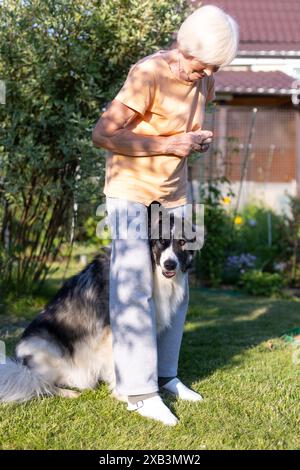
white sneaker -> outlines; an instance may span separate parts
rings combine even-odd
[[[173,426],[178,423],[178,419],[172,413],[169,408],[165,405],[160,396],[156,396],[139,401],[135,404],[128,403],[127,410],[132,411],[136,410],[140,415],[159,421],[166,425]]]
[[[201,401],[204,399],[201,395],[185,386],[180,380],[176,377],[161,387],[165,389],[179,398],[184,400],[197,401]]]

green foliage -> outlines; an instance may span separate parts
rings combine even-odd
[[[287,227],[283,238],[283,242],[286,248],[285,252],[286,268],[286,273],[289,280],[292,286],[299,287],[300,283],[299,260],[300,262],[300,198],[296,196],[289,195],[289,203],[290,213],[285,216],[286,227]]]
[[[248,204],[237,214],[231,211],[226,210],[222,203],[223,199],[220,184],[224,180],[219,180],[210,185],[207,191],[203,194],[202,199],[205,205],[205,229],[206,233],[204,246],[196,258],[196,275],[208,285],[217,286],[223,282],[243,285],[243,279],[247,280],[247,288],[251,289],[252,277],[249,273],[249,282],[246,275],[247,271],[253,272],[255,268],[264,272],[258,276],[257,284],[262,278],[269,280],[267,273],[272,273],[281,262],[292,256],[292,248],[296,246],[296,254],[299,246],[295,241],[299,233],[299,219],[296,202],[293,211],[294,217],[287,222],[286,216],[280,215],[261,205]],[[262,280],[260,289],[255,285],[254,291],[260,292],[265,287]],[[273,292],[272,287],[269,288],[266,281],[266,295]],[[234,195],[230,189],[227,196]],[[274,276],[274,283],[276,284],[277,276]],[[288,228],[291,223],[291,230]]]
[[[18,0],[1,3],[0,38],[0,77],[6,84],[6,106],[0,105],[0,205],[1,209],[0,232],[1,274],[6,286],[13,284],[23,290],[47,276],[48,263],[56,259],[63,243],[70,240],[74,202],[79,204],[78,222],[83,223],[86,218],[95,214],[96,206],[101,202],[105,160],[102,151],[93,147],[91,139],[92,130],[100,114],[122,84],[131,64],[156,49],[167,46],[187,10],[186,1],[180,0],[175,3],[165,0],[150,1],[124,0],[79,0],[75,2],[68,0],[59,1],[45,0]]]
[[[110,236],[110,232],[108,230],[104,231],[101,232],[101,238],[98,236],[97,231],[97,227],[100,221],[101,220],[97,220],[93,217],[88,217],[85,222],[84,225],[85,237],[90,245],[100,246],[101,245],[105,245],[109,244],[111,240]]]
[[[284,236],[286,232],[286,224],[283,216],[277,214],[269,208],[257,205],[249,204],[240,211],[240,216],[242,220],[241,224],[235,227],[234,236],[231,249],[232,254],[250,253],[257,257],[257,268],[264,270],[272,270],[275,261],[281,260],[287,250],[284,241]]]
[[[254,295],[267,296],[280,295],[285,284],[283,277],[278,273],[272,273],[264,272],[257,270],[252,270],[242,274],[240,284],[245,291],[250,294]]]
[[[224,271],[222,275],[222,280],[226,282],[224,283],[235,284],[240,280],[242,274],[247,271],[256,267],[257,261],[257,257],[248,253],[242,253],[238,255],[231,255],[227,257],[224,268]]]
[[[221,203],[222,197],[220,186],[225,180],[221,179],[210,183],[207,189],[203,189],[201,195],[201,202],[205,205],[204,210],[205,239],[203,248],[196,256],[196,275],[208,284],[214,286],[218,286],[221,282],[223,268],[226,257],[231,241],[232,223],[231,218],[226,211]],[[232,195],[231,189],[227,195]]]
[[[300,254],[300,198],[289,196],[290,202],[290,215],[281,215],[262,205],[247,204],[238,214],[225,210],[221,203],[221,193],[218,186],[214,184],[205,198],[205,220],[206,238],[204,246],[196,259],[196,273],[200,279],[209,285],[218,286],[223,282],[242,286],[250,293],[258,295],[272,295],[279,292],[282,287],[282,283],[295,287],[299,286],[300,272],[299,266]],[[273,275],[277,270],[282,272]]]

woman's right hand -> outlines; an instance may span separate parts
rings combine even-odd
[[[197,151],[203,151],[203,146],[207,146],[211,143],[213,134],[210,130],[198,130],[174,136],[170,136],[168,139],[167,149],[166,154],[171,154],[175,155],[179,157],[188,157],[192,152]]]

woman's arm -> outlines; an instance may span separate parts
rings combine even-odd
[[[133,133],[125,127],[136,118],[139,114],[134,110],[115,99],[101,117],[93,130],[92,140],[95,147],[102,147],[113,152],[134,157],[145,156],[165,155],[172,154],[181,157],[187,157],[191,151],[201,150],[201,143],[211,138],[212,132],[208,131],[191,132],[176,136],[171,136],[167,137],[161,136],[145,136]]]
[[[136,134],[126,129],[126,126],[140,114],[117,100],[113,100],[111,104],[101,117],[94,128],[92,137],[93,143],[96,147],[102,147],[117,153],[132,156],[148,156],[165,154],[167,150],[167,138],[158,136],[145,136]]]

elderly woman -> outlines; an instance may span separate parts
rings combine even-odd
[[[144,58],[131,67],[126,82],[97,123],[93,131],[93,144],[111,151],[106,160],[105,192],[109,222],[116,232],[116,214],[124,214],[125,208],[147,220],[147,208],[152,201],[157,201],[176,215],[183,214],[188,203],[187,194],[187,158],[192,151],[207,151],[213,133],[202,129],[205,104],[214,99],[214,74],[221,67],[231,62],[237,53],[238,41],[238,28],[236,22],[222,10],[214,6],[205,6],[196,10],[183,23],[178,32],[176,49],[162,50]],[[185,386],[177,376],[178,359],[188,302],[188,284],[184,297],[172,321],[172,325],[156,337],[155,310],[152,296],[153,280],[149,242],[144,238],[119,237],[114,233],[112,243],[110,278],[110,317],[113,341],[113,351],[117,393],[127,397],[128,410],[136,410],[141,415],[158,420],[168,425],[175,425],[178,420],[164,403],[159,394],[159,387],[166,389],[180,399],[196,401],[202,399],[201,395]]]

